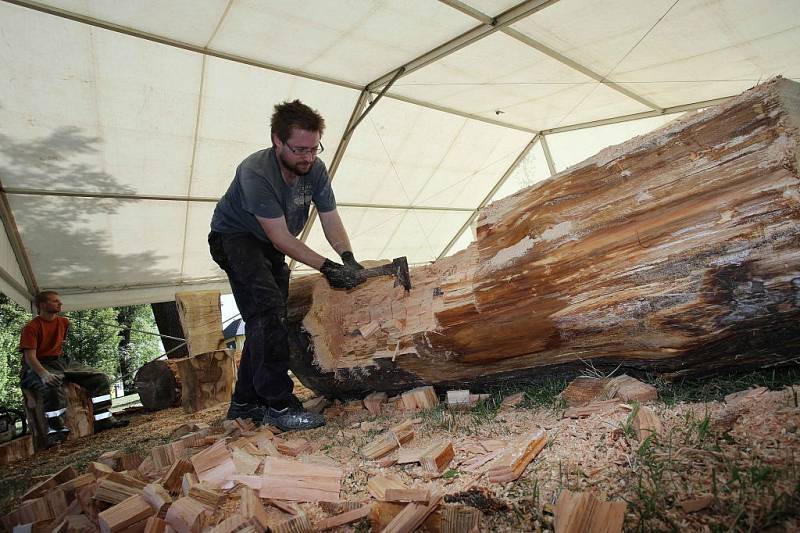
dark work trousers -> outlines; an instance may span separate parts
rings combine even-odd
[[[290,401],[294,384],[288,375],[289,361],[288,331],[286,321],[288,290],[290,273],[283,254],[277,251],[270,243],[260,240],[248,233],[225,234],[212,231],[209,235],[209,244],[212,258],[226,272],[238,308],[245,323],[245,341],[232,400],[238,403],[249,403],[283,408]]]
[[[68,362],[61,358],[49,358],[43,357],[38,360],[43,367],[53,374],[60,376],[63,382],[73,382],[87,390],[92,400],[95,421],[102,420],[111,416],[109,409],[111,405],[110,386],[107,376],[97,369],[78,363]],[[63,385],[46,385],[33,370],[23,360],[20,386],[24,389],[34,390],[39,393],[42,399],[45,418],[48,424],[48,432],[54,432],[60,430],[64,427],[64,416],[67,405],[67,396]]]

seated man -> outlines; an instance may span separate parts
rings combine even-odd
[[[58,293],[51,291],[44,291],[37,294],[36,299],[38,315],[24,326],[21,335],[20,350],[23,354],[21,381],[21,388],[37,391],[41,395],[47,428],[47,448],[66,440],[69,431],[64,422],[67,403],[66,394],[62,386],[63,380],[73,382],[86,389],[91,396],[94,410],[94,428],[95,432],[110,428],[127,426],[129,421],[117,420],[109,411],[111,401],[109,380],[102,372],[81,364],[65,362],[62,358],[62,349],[69,325],[69,319],[58,315],[62,305]]]

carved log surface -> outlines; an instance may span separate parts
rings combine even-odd
[[[412,270],[413,290],[407,295],[387,277],[374,279],[350,292],[331,290],[323,280],[314,284],[312,301],[303,323],[310,336],[315,369],[303,353],[294,353],[293,370],[314,387],[331,391],[394,389],[416,383],[448,384],[546,373],[587,361],[676,374],[709,373],[723,367],[773,364],[795,357],[800,340],[800,189],[798,180],[800,84],[777,78],[720,105],[685,117],[651,133],[607,149],[556,176],[488,206],[477,220],[477,241],[458,254]],[[381,327],[365,339],[358,329],[374,321]]]

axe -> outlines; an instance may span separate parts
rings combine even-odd
[[[406,291],[410,291],[411,286],[410,276],[407,259],[404,255],[403,257],[396,258],[390,263],[379,266],[356,271],[356,275],[360,282],[370,278],[387,275],[395,275],[395,286],[402,285]]]

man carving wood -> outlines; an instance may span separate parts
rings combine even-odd
[[[356,271],[364,268],[354,259],[348,236],[336,209],[336,203],[325,164],[316,157],[322,150],[321,137],[325,127],[324,120],[315,110],[297,100],[276,105],[271,121],[271,147],[251,154],[238,166],[233,182],[218,203],[212,217],[209,244],[212,257],[228,276],[234,297],[245,324],[246,338],[235,388],[227,418],[247,418],[287,430],[307,429],[324,425],[324,416],[304,410],[292,393],[293,384],[288,375],[289,352],[286,307],[290,272],[285,262],[286,255],[321,272],[332,287],[350,289],[364,281],[357,278]],[[316,207],[327,240],[342,259],[343,265],[320,255],[297,238],[307,220],[312,201]]]
[[[56,291],[42,291],[35,296],[39,314],[22,328],[20,348],[23,354],[22,374],[20,384],[22,388],[38,392],[41,396],[47,429],[46,446],[50,447],[59,443],[67,438],[69,430],[65,425],[65,416],[67,404],[66,394],[62,385],[64,380],[73,382],[86,389],[91,396],[93,407],[95,432],[128,425],[128,421],[116,419],[109,411],[111,405],[110,386],[107,376],[98,370],[82,364],[66,361],[63,356],[63,345],[69,326],[69,319],[58,314],[61,310],[62,303]]]

